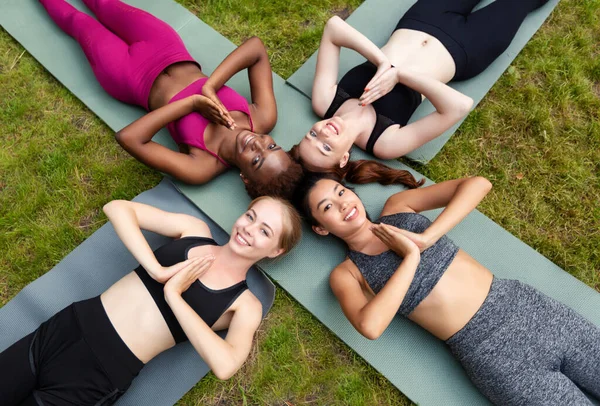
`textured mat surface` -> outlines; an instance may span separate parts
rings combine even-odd
[[[550,14],[560,0],[551,0],[543,7],[528,15],[508,49],[491,65],[482,73],[476,77],[466,81],[450,83],[453,88],[473,98],[475,107],[509,66],[513,60]],[[414,4],[417,0],[366,0],[346,21],[365,35],[380,47],[386,43],[402,15]],[[291,85],[306,95],[310,98],[316,63],[316,52],[286,81]],[[431,160],[442,148],[461,124],[463,120],[435,139],[407,155],[413,160],[425,163]],[[364,62],[364,58],[352,50],[342,49],[340,60],[339,79],[355,65]],[[411,118],[410,123],[434,111],[433,105],[427,100],[418,107]],[[492,2],[492,0],[483,0],[477,8],[482,7]]]
[[[306,227],[303,242],[290,255],[275,263],[265,263],[260,265],[305,307],[412,400],[423,405],[478,405],[487,403],[466,377],[462,369],[441,342],[406,320],[397,317],[382,337],[375,341],[366,340],[356,333],[341,311],[328,286],[328,275],[331,269],[344,258],[344,248],[333,239],[319,238]],[[476,210],[449,235],[464,249],[500,277],[520,279],[574,308],[596,324],[600,326],[600,295],[562,270]],[[6,0],[0,6],[0,23],[44,65],[113,129],[118,130],[142,114],[141,110],[129,107],[110,98],[97,84],[77,44],[52,24],[35,0]],[[162,0],[146,4],[141,0],[127,2],[146,9],[177,27],[190,50],[209,73],[232,48],[232,44],[199,20],[182,18],[191,14],[169,0]],[[201,187],[193,187],[177,183],[178,188],[224,229],[230,229],[238,213],[242,212],[250,202],[236,173],[231,171]],[[284,86],[281,78],[275,77],[275,90],[278,103],[279,121],[272,134],[283,147],[289,148],[315,121],[308,99],[290,86]],[[386,198],[402,188],[368,185],[356,188],[373,216],[377,217]],[[384,8],[374,8],[387,11],[384,16],[377,14],[377,28],[396,20],[399,13],[392,15],[396,2],[387,2]],[[249,92],[245,78],[239,75],[228,84],[246,96]],[[23,305],[34,314],[41,311],[33,298]],[[359,10],[381,4],[381,0],[367,0]],[[71,69],[70,64],[61,62],[62,55],[75,61],[78,70]],[[42,34],[49,40],[40,45],[34,40]],[[168,144],[172,140],[164,133],[157,140]],[[355,151],[353,158],[358,159],[367,157],[362,151]],[[132,388],[128,396],[134,399],[137,388]],[[411,4],[400,1],[402,11]],[[168,376],[157,367],[156,375]],[[127,398],[121,404],[137,404]],[[29,332],[39,322],[30,322]],[[391,162],[393,166],[407,168],[398,163]],[[52,313],[61,307],[56,305]]]
[[[17,340],[33,331],[43,322],[70,303],[99,295],[114,283],[138,265],[115,233],[112,225],[108,222],[80,245],[51,270],[27,286],[0,310],[0,351],[4,350]],[[210,370],[188,342],[177,346],[154,359],[143,370],[123,397],[119,400],[118,405],[172,405],[202,378]],[[134,200],[166,210],[194,215],[201,218],[209,224],[214,239],[221,245],[229,240],[228,235],[185,197],[178,192],[166,178],[156,187],[139,195]],[[247,276],[251,291],[262,301],[264,314],[271,308],[274,299],[275,287],[266,276],[253,267]],[[145,233],[153,249],[167,242],[168,238],[152,233]]]
[[[462,368],[454,359],[443,343],[409,321],[397,317],[379,340],[369,341],[358,334],[346,319],[328,285],[328,274],[345,256],[345,248],[332,238],[319,237],[305,226],[303,240],[297,248],[279,262],[261,264],[261,268],[339,337],[411,399],[421,405],[479,405],[488,403],[467,378]],[[600,327],[600,294],[573,277],[479,212],[475,211],[448,234],[457,244],[499,277],[522,280],[575,309]],[[244,209],[249,200],[235,179],[236,175],[233,171],[201,187],[192,187],[177,183],[179,189],[225,229],[230,228],[236,218],[230,214]],[[293,141],[285,138],[287,134],[295,134],[309,128],[313,118],[309,101],[290,87],[278,90],[279,109],[279,119],[273,135],[287,148]],[[356,189],[374,219],[378,216],[387,197],[403,188],[383,185],[358,185]],[[354,150],[353,159],[367,158],[363,151]],[[387,164],[404,169],[411,169],[393,160]],[[433,219],[438,212],[424,213]],[[410,170],[420,179],[420,174]]]

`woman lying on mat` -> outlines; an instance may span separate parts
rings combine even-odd
[[[251,197],[267,194],[285,196],[292,192],[294,181],[300,177],[301,169],[267,133],[273,129],[278,118],[272,83],[272,74],[267,53],[259,38],[250,38],[228,56],[208,78],[186,49],[179,35],[167,24],[148,13],[116,0],[81,0],[96,15],[98,21],[74,8],[63,0],[40,0],[50,16],[60,28],[79,42],[101,86],[113,97],[123,102],[138,105],[146,109],[149,113],[117,133],[116,139],[129,153],[142,162],[187,183],[196,184],[206,183],[232,166],[238,167]],[[252,104],[233,90],[223,85],[235,74],[247,68],[251,88]],[[177,152],[152,141],[152,137],[165,125],[182,152]]]
[[[105,205],[104,210],[124,244],[140,263],[139,267],[119,280],[100,296],[72,304],[59,312],[41,325],[37,330],[17,342],[0,354],[0,405],[5,405],[38,404],[105,405],[114,403],[126,390],[145,364],[162,352],[183,341],[189,341],[219,379],[227,379],[239,369],[250,352],[253,336],[262,318],[262,304],[248,289],[245,279],[249,268],[263,258],[271,258],[287,253],[301,239],[300,217],[288,202],[273,197],[260,197],[252,202],[247,211],[234,224],[229,242],[223,246],[217,246],[204,222],[192,216],[165,212],[147,205],[125,201],[114,201]],[[176,239],[152,252],[140,229],[150,230]],[[229,328],[226,339],[220,338],[214,331]]]
[[[348,164],[350,148],[353,144],[381,159],[396,159],[416,149],[440,135],[462,119],[469,111],[473,103],[472,99],[449,87],[444,83],[472,78],[488,67],[509,45],[527,14],[545,4],[548,0],[499,0],[477,11],[471,11],[481,0],[419,0],[400,20],[388,42],[380,49],[364,36],[338,17],[331,18],[325,27],[319,49],[312,91],[312,106],[318,116],[325,118],[312,126],[300,143],[291,149],[292,156],[312,172],[331,172],[335,168],[344,168]],[[366,58],[367,62],[353,68],[337,83],[340,47],[352,48]],[[424,98],[428,98],[437,110],[409,125],[409,119]]]
[[[330,276],[330,285],[348,319],[361,334],[370,339],[379,338],[397,313],[406,317],[445,342],[479,390],[493,402],[502,405],[576,405],[591,404],[578,386],[600,399],[600,329],[569,308],[519,281],[495,278],[492,273],[454,244],[445,234],[463,220],[492,188],[490,182],[480,177],[460,179],[395,194],[388,199],[377,222],[370,222],[360,198],[353,191],[326,174],[307,178],[298,191],[298,204],[312,223],[313,230],[320,235],[334,234],[349,246],[348,258],[334,269]],[[445,208],[433,223],[418,212],[443,207]]]

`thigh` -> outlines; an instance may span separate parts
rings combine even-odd
[[[563,361],[561,367],[562,372],[581,387],[600,400],[600,328],[589,321],[571,309],[567,308],[565,312],[567,320],[564,321],[564,339],[562,343],[564,350]]]
[[[35,334],[34,332],[21,339],[5,350],[0,355],[0,405],[14,405],[22,403],[28,396],[30,396],[36,385],[36,378],[30,366],[30,347]]]

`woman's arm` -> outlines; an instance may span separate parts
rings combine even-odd
[[[458,224],[473,210],[492,188],[492,184],[486,179],[482,177],[471,177],[448,181],[426,187],[404,191],[391,196],[385,205],[381,215],[386,215],[401,212],[419,212],[444,207],[444,209],[431,225],[421,234],[416,234],[403,230],[401,231],[417,244],[421,251],[429,247]]]
[[[387,328],[398,311],[413,279],[420,260],[420,252],[417,246],[404,236],[406,241],[402,244],[406,246],[402,253],[403,261],[381,290],[370,301],[364,294],[359,282],[353,273],[350,267],[356,267],[350,261],[346,261],[336,268],[330,275],[330,285],[341,306],[344,313],[356,330],[367,338],[373,340],[378,338]],[[390,234],[397,234],[396,228],[391,231],[387,230]],[[384,224],[377,227],[384,228]]]
[[[375,145],[374,152],[377,157],[383,159],[394,159],[407,154],[442,134],[468,114],[473,104],[473,99],[457,91],[436,79],[420,73],[396,67],[385,72],[379,80],[382,81],[389,76],[390,84],[379,84],[369,90],[361,99],[366,104],[371,103],[388,92],[388,86],[394,87],[396,83],[401,83],[422,94],[431,101],[436,111],[416,121],[394,131],[387,131],[380,137]]]
[[[177,274],[166,283],[164,291],[166,300],[188,338],[195,349],[212,370],[217,377],[224,380],[230,378],[242,365],[247,358],[251,349],[253,336],[261,321],[262,311],[261,303],[252,295],[244,294],[239,299],[229,326],[227,335],[224,340],[214,332],[183,299],[181,295],[199,276],[204,270],[188,271],[195,265],[191,265]]]
[[[117,234],[127,248],[135,258],[149,274],[152,278],[162,283],[167,280],[181,268],[176,266],[167,268],[162,267],[157,261],[151,248],[141,231],[143,229],[174,238],[179,238],[186,235],[205,236],[210,237],[210,229],[202,220],[189,215],[167,212],[148,205],[122,200],[116,200],[108,203],[102,208],[112,224]]]
[[[376,73],[375,78],[384,70],[391,66],[387,58],[380,49],[365,36],[335,15],[326,23],[318,52],[316,69],[312,92],[312,101],[313,109],[317,115],[323,117],[335,94],[337,82],[339,63],[340,48],[344,47],[352,49],[380,68]]]
[[[166,105],[147,114],[130,124],[115,134],[116,141],[136,159],[151,167],[190,184],[200,184],[205,183],[220,173],[220,168],[205,161],[202,156],[196,156],[174,151],[151,140],[154,135],[169,123],[177,120],[189,114],[199,112],[210,120],[218,120],[220,114],[217,106],[204,96],[195,95]]]
[[[273,87],[272,72],[267,52],[261,40],[257,37],[251,37],[238,47],[224,59],[211,75],[203,87],[202,93],[220,106],[227,114],[233,124],[231,117],[216,95],[217,91],[234,75],[244,69],[248,69],[248,75],[251,91],[252,104],[251,108],[258,114],[253,115],[253,121],[255,132],[262,133],[269,133],[275,125],[277,118],[277,110]]]

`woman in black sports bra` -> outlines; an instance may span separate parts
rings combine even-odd
[[[210,228],[202,221],[192,216],[166,212],[147,205],[126,201],[113,201],[103,207],[117,234],[140,264],[136,270],[126,275],[98,297],[71,304],[46,321],[35,331],[17,342],[0,354],[0,404],[4,406],[30,404],[111,405],[125,392],[144,365],[159,354],[180,342],[189,341],[219,379],[227,379],[239,369],[250,352],[253,336],[262,318],[262,305],[247,287],[245,279],[249,268],[260,259],[278,256],[288,252],[300,240],[301,228],[299,216],[291,205],[285,201],[269,197],[261,197],[253,201],[246,212],[234,224],[229,242],[219,247],[211,237]],[[142,234],[143,229],[176,238],[153,252]],[[226,338],[222,339],[214,332],[229,328]]]
[[[381,159],[395,159],[416,149],[440,135],[469,113],[473,100],[446,85],[450,80],[464,80],[474,77],[485,69],[508,47],[527,14],[545,4],[548,0],[499,0],[476,11],[471,11],[481,0],[419,0],[402,17],[387,43],[380,49],[368,39],[338,17],[331,18],[326,24],[319,49],[312,93],[312,106],[318,116],[325,118],[312,126],[302,140],[290,153],[309,170],[316,172],[350,172],[360,171],[360,166],[348,167],[349,151],[353,144]],[[368,61],[353,68],[338,82],[339,53],[342,47],[353,49]],[[408,125],[409,119],[424,98],[430,99],[436,111]]]

